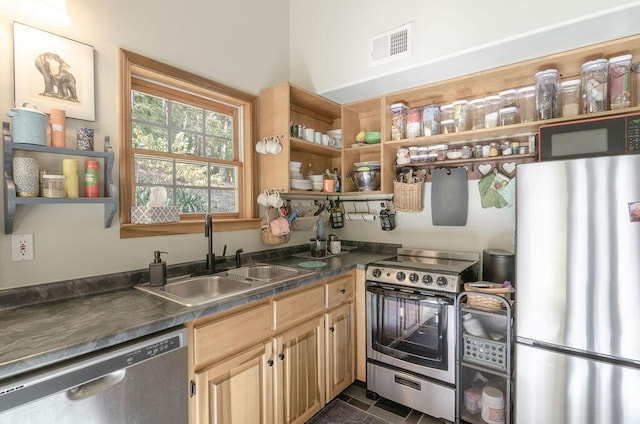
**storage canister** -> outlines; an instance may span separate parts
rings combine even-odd
[[[536,103],[537,119],[539,120],[550,119],[559,117],[559,110],[558,106],[560,87],[560,77],[559,72],[555,69],[549,69],[535,73],[536,89]]]
[[[73,159],[63,159],[63,170],[65,190],[65,196],[71,198],[75,198],[79,197],[78,192],[78,161]]]
[[[640,106],[640,61],[632,65],[630,69],[632,76],[632,92],[634,93],[633,100],[633,106]]]
[[[509,107],[517,107],[517,90],[513,89],[510,89],[499,92],[499,96],[501,100],[501,106],[502,108]]]
[[[65,198],[64,181],[64,175],[58,175],[46,174],[42,176],[42,193],[43,197],[52,198]]]
[[[533,122],[536,118],[535,90],[535,86],[529,86],[518,89],[518,99],[517,103],[520,110],[520,114],[521,122]]]
[[[441,122],[445,120],[453,119],[454,117],[454,109],[453,104],[445,104],[440,107],[440,114]]]
[[[582,65],[581,70],[582,97],[583,103],[583,113],[590,113],[606,111],[608,99],[608,59],[597,59],[586,63]]]
[[[418,108],[411,108],[407,110],[406,117],[406,138],[410,139],[422,136],[422,109]]]
[[[442,134],[448,134],[453,133],[455,132],[455,128],[454,119],[449,119],[441,121],[441,128]]]
[[[468,100],[458,100],[452,103],[453,107],[454,115],[454,132],[460,132],[468,130]]]
[[[483,249],[482,268],[482,280],[497,283],[504,283],[504,281],[510,281],[515,287],[515,256],[513,252],[499,249]]]
[[[85,163],[84,182],[85,180],[85,197],[99,197],[99,162],[92,160],[86,160]]]
[[[482,400],[481,417],[487,424],[503,424],[505,421],[505,406],[504,397],[502,391],[497,388],[489,386],[484,386],[482,394]]]
[[[7,115],[12,118],[12,140],[16,143],[23,143],[41,145],[47,145],[47,133],[46,129],[47,123],[47,115],[37,110],[36,107],[25,102],[22,107],[13,108]]]
[[[469,102],[469,115],[470,129],[474,130],[481,129],[485,127],[485,112],[486,102],[484,98],[474,99]]]
[[[561,102],[562,117],[570,117],[577,116],[580,111],[579,107],[580,95],[580,80],[570,80],[561,82]]]
[[[391,105],[392,118],[391,125],[391,140],[397,141],[405,138],[406,124],[406,112],[409,108],[403,103],[397,103]]]
[[[412,146],[408,148],[410,160],[410,163],[418,163],[419,161],[419,148],[416,146]]]
[[[519,112],[518,108],[514,106],[504,107],[499,110],[499,118],[501,126],[515,124],[520,122]]]
[[[612,110],[626,108],[631,106],[630,70],[632,54],[627,54],[609,59],[609,67],[608,71],[609,75],[609,97],[610,107]]]
[[[50,112],[51,138],[51,147],[64,148],[66,147],[66,128],[65,124],[66,114],[64,110],[60,109],[51,109]]]
[[[428,105],[424,107],[422,113],[423,131],[423,135],[427,136],[440,134],[440,107],[437,105]]]
[[[497,127],[499,120],[498,116],[501,105],[501,98],[497,95],[493,95],[485,98],[486,103],[485,116],[485,128]]]

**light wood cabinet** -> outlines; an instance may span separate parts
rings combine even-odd
[[[326,391],[328,400],[332,399],[349,386],[354,380],[354,370],[355,354],[354,350],[355,340],[355,316],[354,312],[355,308],[354,303],[350,302],[339,307],[326,314],[325,324],[326,328]]]
[[[253,423],[268,424],[273,423],[273,372],[272,343],[269,341],[213,365],[196,374],[197,394],[196,407],[198,423]]]
[[[354,321],[353,302],[355,294],[354,272],[350,272],[230,311],[188,323],[191,341],[189,345],[189,370],[193,377],[190,413],[190,422],[202,424],[231,422],[235,424],[254,423],[303,423],[353,381],[354,347]]]

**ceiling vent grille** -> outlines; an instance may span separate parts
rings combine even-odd
[[[408,24],[374,36],[370,38],[370,67],[393,60],[409,56],[411,55],[411,37],[412,22]]]

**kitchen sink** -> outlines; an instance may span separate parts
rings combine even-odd
[[[247,281],[269,283],[277,281],[280,282],[289,280],[296,277],[308,274],[308,272],[293,268],[278,265],[266,264],[253,264],[251,265],[242,267],[226,271],[228,277]]]
[[[247,291],[253,288],[252,284],[227,277],[218,275],[209,275],[211,276],[187,277],[179,277],[175,279],[169,280],[165,286],[151,286],[147,284],[136,286],[139,289],[179,303],[185,306],[195,306],[218,300]]]
[[[235,295],[246,293],[254,289],[263,288],[268,285],[280,283],[311,274],[311,271],[276,265],[257,263],[211,275],[191,277],[177,277],[169,280],[165,286],[151,286],[147,283],[135,286],[134,288],[150,293],[186,306],[197,306],[226,298]]]

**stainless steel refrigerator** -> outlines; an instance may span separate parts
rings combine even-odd
[[[516,333],[515,415],[517,424],[640,424],[640,154],[524,164],[517,167]]]

